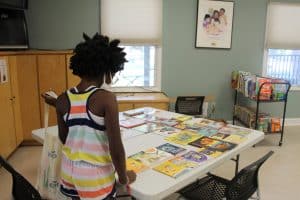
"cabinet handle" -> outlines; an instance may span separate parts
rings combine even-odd
[[[14,96],[9,99],[9,100],[14,101],[16,97]]]

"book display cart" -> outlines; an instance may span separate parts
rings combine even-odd
[[[280,134],[279,146],[281,146],[283,142],[284,129],[285,123],[286,109],[289,91],[291,86],[289,82],[281,79],[269,78],[253,75],[248,72],[240,72],[233,72],[232,79],[232,86],[235,90],[234,106],[233,117],[233,124],[239,123],[248,128],[262,131],[266,134]],[[282,118],[278,117],[273,117],[269,114],[260,112],[261,106],[266,103],[281,103],[282,108],[283,110],[282,114]],[[244,97],[255,103],[255,107],[250,108],[245,106],[241,106],[241,98]]]

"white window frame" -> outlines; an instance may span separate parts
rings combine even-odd
[[[114,92],[152,92],[150,91],[157,92],[161,92],[161,75],[162,69],[161,71],[162,65],[162,47],[157,45],[150,44],[148,45],[153,45],[155,48],[155,64],[154,86],[139,86],[121,87],[113,87],[110,89]],[[122,44],[120,45],[133,46],[144,46],[145,44],[138,45],[136,44]]]
[[[266,21],[265,36],[264,47],[263,56],[263,60],[262,65],[263,63],[262,74],[263,76],[267,76],[268,58],[268,51],[267,42],[268,36],[267,32],[269,31],[267,31],[269,24],[269,5],[271,2],[270,0],[268,1],[267,12]],[[300,91],[300,86],[291,86],[290,91]]]

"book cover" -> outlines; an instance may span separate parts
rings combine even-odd
[[[247,138],[243,136],[232,134],[233,135],[229,135],[226,139],[225,137],[224,141],[233,143],[238,144],[239,144],[247,140]]]
[[[132,170],[137,173],[141,172],[148,168],[148,167],[144,165],[141,161],[135,160],[131,158],[128,158],[126,161],[126,166],[127,170]]]
[[[187,160],[182,157],[176,157],[167,161],[166,161],[159,165],[154,168],[153,169],[159,172],[174,178],[177,178],[182,175],[186,173],[192,169],[197,167],[199,165],[194,162]]]
[[[152,123],[147,123],[145,124],[131,128],[134,130],[145,133],[149,133],[154,132],[163,128],[165,127],[163,126],[158,124]]]
[[[238,145],[230,142],[223,141],[219,141],[219,142],[215,144],[210,146],[209,148],[215,150],[223,152],[230,150],[236,147]]]
[[[208,158],[205,154],[199,152],[193,151],[189,151],[189,152],[181,156],[184,158],[190,161],[191,161],[195,162],[199,164],[209,159]]]
[[[226,134],[218,132],[218,133],[215,134],[210,136],[210,137],[214,139],[223,140],[230,136],[229,134]]]
[[[214,145],[218,143],[219,143],[219,141],[215,139],[204,136],[189,143],[190,145],[200,148],[209,147]]]
[[[154,132],[160,135],[165,136],[166,136],[176,133],[180,132],[182,130],[177,129],[173,127],[166,126],[160,129],[161,130],[157,130]]]
[[[226,124],[224,122],[220,122],[213,121],[207,125],[211,127],[213,128],[218,129],[219,129],[225,126]]]
[[[234,134],[242,136],[246,136],[252,132],[252,130],[250,129],[245,128],[241,127],[233,126],[235,125],[229,125],[228,123],[228,125],[224,127],[219,130],[220,133],[228,134],[232,135],[230,134]]]
[[[144,109],[142,108],[138,109],[136,109],[125,111],[123,113],[124,115],[129,116],[134,116],[144,114]]]
[[[203,136],[193,131],[185,130],[184,130],[177,133],[173,134],[170,136],[165,138],[167,141],[183,145],[186,145],[195,140]]]
[[[186,115],[178,115],[180,116],[176,116],[174,119],[182,122],[192,119],[192,116]]]
[[[200,128],[207,126],[207,122],[206,124],[204,120],[204,124],[202,121],[205,119],[197,118],[195,119],[189,120],[185,122],[184,122],[186,126],[186,128],[194,130],[198,130]]]
[[[151,166],[154,164],[158,163],[167,159],[171,158],[173,155],[168,153],[164,151],[158,150],[158,149],[153,147],[153,148],[148,149],[144,151],[142,151],[130,156],[129,158],[134,159],[134,160],[142,162],[145,166]]]
[[[217,133],[218,131],[217,129],[207,126],[203,127],[201,127],[196,131],[199,133],[204,136],[207,136],[208,137]]]
[[[144,120],[136,118],[128,118],[128,119],[120,121],[120,126],[124,127],[125,128],[131,128],[144,124],[145,122]]]
[[[186,124],[185,124],[181,122],[182,123],[178,123],[178,124],[174,126],[175,128],[183,130],[188,128],[187,127]]]
[[[210,157],[215,158],[216,158],[222,155],[224,153],[213,149],[203,149],[205,150],[201,150],[200,153],[202,153]]]
[[[187,149],[185,149],[181,147],[176,146],[169,143],[166,143],[157,147],[156,148],[162,151],[164,151],[173,155],[176,155],[186,150]]]

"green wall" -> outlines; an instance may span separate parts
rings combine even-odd
[[[267,0],[235,0],[232,46],[231,50],[209,49],[194,49],[196,25],[197,0],[164,0],[163,21],[163,46],[162,83],[162,90],[166,92],[169,96],[173,96],[190,94],[213,95],[216,97],[217,112],[217,117],[231,119],[233,103],[233,92],[230,86],[230,78],[232,70],[238,69],[242,70],[246,70],[256,74],[262,74],[262,68],[265,30],[265,24],[267,5]],[[289,98],[287,117],[295,118],[300,116],[300,106],[295,102],[300,100],[300,92],[292,92]],[[277,115],[282,107],[279,103],[274,106],[265,106]]]
[[[26,14],[28,26],[30,47],[32,48],[45,49],[72,49],[81,37],[82,39],[82,33],[85,32],[89,34],[93,34],[99,31],[99,0],[88,0],[86,1],[82,0],[29,0],[29,8]]]
[[[216,97],[217,109],[217,117],[231,119],[233,102],[233,92],[230,87],[230,77],[232,70],[240,69],[249,71],[257,74],[261,74],[262,68],[267,0],[235,0],[232,46],[231,50],[207,49],[194,49],[196,26],[196,22],[197,0],[163,0],[163,25],[162,80],[162,90],[170,96],[186,95],[190,94],[213,95]],[[29,0],[29,9],[27,13],[27,17],[29,29],[30,43],[32,48],[53,49],[66,49],[73,48],[81,37],[83,31],[92,34],[99,30],[99,0]],[[300,92],[291,92],[289,98],[287,117],[294,118],[300,118],[300,107],[297,102],[300,100]],[[266,108],[278,115],[282,107],[279,103],[274,106],[266,105]],[[300,0],[288,0],[291,2],[300,2]]]

